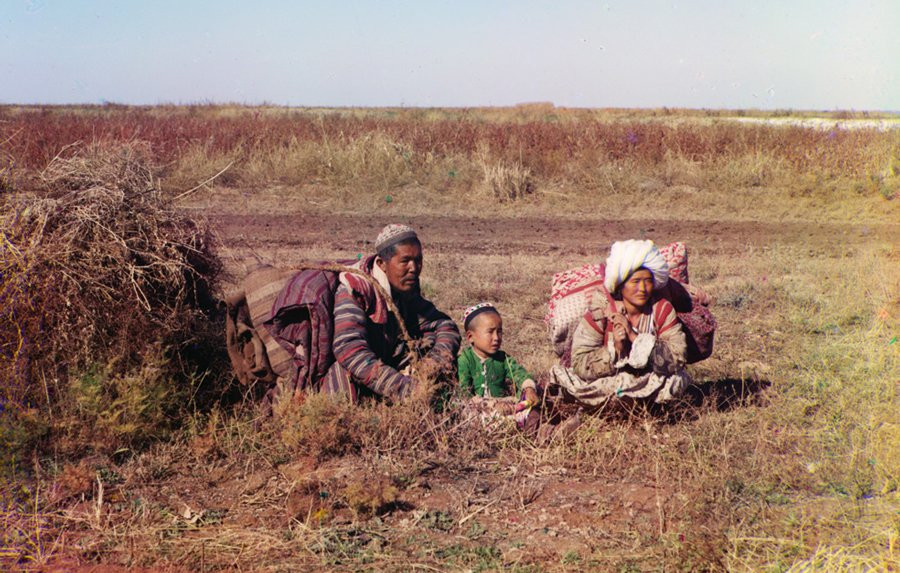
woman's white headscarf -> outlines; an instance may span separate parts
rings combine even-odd
[[[654,291],[666,286],[669,274],[669,268],[665,259],[653,242],[649,240],[627,240],[615,242],[611,248],[610,255],[606,261],[604,283],[609,293],[613,293],[634,271],[642,267],[647,269],[652,273],[654,284]]]

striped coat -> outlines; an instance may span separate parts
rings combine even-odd
[[[332,393],[346,393],[354,400],[361,395],[373,394],[395,398],[404,397],[412,388],[412,379],[401,372],[409,361],[408,350],[402,340],[398,324],[371,284],[349,273],[344,273],[335,294],[334,307],[334,331],[333,350],[336,361],[323,383],[323,390]],[[448,371],[452,371],[460,344],[460,334],[453,320],[418,294],[409,297],[394,296],[393,299],[403,317],[406,328],[413,339],[422,340],[422,346],[428,349],[426,356]],[[377,266],[373,272],[374,256],[360,262],[359,267],[383,283],[383,275],[379,278]]]

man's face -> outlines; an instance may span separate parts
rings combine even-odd
[[[377,257],[376,262],[385,273],[393,290],[405,294],[419,292],[419,276],[423,267],[422,247],[417,243],[407,243],[397,245],[393,257],[387,261]]]

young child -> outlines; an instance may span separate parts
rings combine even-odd
[[[515,414],[520,426],[524,426],[530,410],[540,402],[536,390],[536,384],[526,369],[501,350],[503,332],[502,319],[497,309],[491,303],[480,303],[466,309],[463,318],[464,329],[470,346],[461,352],[458,358],[458,373],[461,391],[466,395],[487,399],[497,413],[504,414]],[[512,382],[514,389],[508,385],[508,381]]]

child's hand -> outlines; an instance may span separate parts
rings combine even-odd
[[[537,405],[541,402],[534,388],[529,387],[524,390],[525,401],[532,407]]]

